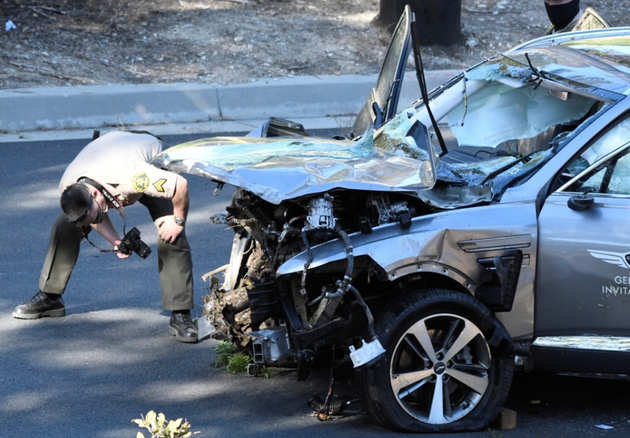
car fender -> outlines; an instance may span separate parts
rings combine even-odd
[[[390,281],[394,281],[413,273],[429,272],[451,278],[473,293],[478,286],[488,280],[488,269],[478,261],[485,257],[494,257],[509,249],[528,248],[532,243],[532,226],[535,230],[535,221],[521,229],[509,217],[516,217],[518,208],[503,208],[500,218],[513,225],[504,231],[496,228],[495,219],[488,219],[488,206],[485,207],[438,213],[414,218],[409,229],[403,229],[398,223],[391,223],[374,228],[371,234],[354,233],[348,237],[351,239],[354,258],[367,257],[380,267]],[[306,263],[310,261],[309,269],[314,269],[346,259],[345,246],[339,238],[313,247],[309,252],[300,253],[280,266],[276,273],[278,277],[302,272]],[[488,222],[488,227],[482,227],[483,222]]]

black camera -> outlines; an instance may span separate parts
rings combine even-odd
[[[140,231],[135,227],[125,234],[118,246],[118,250],[124,254],[131,254],[131,252],[135,252],[139,256],[144,259],[148,257],[151,252],[151,248],[143,242],[140,238]]]

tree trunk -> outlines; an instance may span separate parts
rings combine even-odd
[[[392,32],[404,9],[405,5],[409,4],[415,15],[416,23],[420,44],[425,45],[432,45],[436,44],[448,46],[459,42],[461,35],[461,0],[380,0],[379,13],[375,20],[377,24],[386,27],[388,31]]]

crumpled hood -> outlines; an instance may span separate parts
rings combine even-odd
[[[389,128],[378,133],[375,141],[370,129],[359,141],[322,139],[313,137],[290,138],[222,137],[202,139],[181,144],[165,150],[152,160],[153,165],[176,172],[201,176],[248,190],[269,202],[278,204],[284,200],[341,189],[377,191],[414,191],[432,188],[435,183],[435,156],[417,148],[414,139],[406,135],[409,127],[404,121],[390,121]]]

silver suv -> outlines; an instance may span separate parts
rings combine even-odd
[[[235,343],[250,348],[257,365],[291,362],[297,367],[298,378],[304,378],[318,353],[351,359],[363,408],[373,421],[387,428],[404,431],[437,432],[483,429],[497,415],[509,391],[514,369],[582,373],[627,374],[630,366],[630,49],[630,28],[583,31],[540,38],[480,63],[427,94],[420,54],[412,35],[412,16],[407,9],[396,29],[377,83],[348,138],[334,140],[311,138],[300,124],[273,118],[256,132],[257,137],[204,139],[167,149],[153,163],[175,171],[199,175],[236,188],[226,214],[213,220],[229,225],[235,234],[230,263],[214,280],[205,313],[215,327]],[[397,107],[402,77],[410,54],[414,58],[422,98],[400,112]],[[332,405],[323,403],[316,408],[329,415]]]

